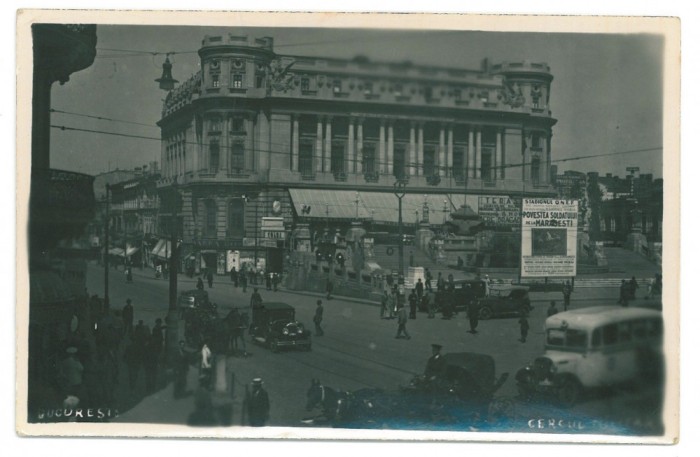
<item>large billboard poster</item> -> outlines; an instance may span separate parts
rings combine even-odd
[[[522,246],[521,277],[567,277],[576,275],[578,200],[538,199],[524,198],[522,205]]]
[[[520,217],[519,199],[506,196],[478,196],[478,213],[485,225],[490,228],[517,227],[521,224]]]

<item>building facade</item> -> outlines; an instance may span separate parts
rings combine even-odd
[[[206,36],[199,51],[201,70],[168,94],[162,110],[161,191],[170,194],[176,186],[178,197],[172,200],[176,206],[161,212],[161,229],[164,236],[174,229],[182,237],[183,257],[197,257],[196,265],[227,273],[231,251],[254,263],[289,245],[286,240],[297,222],[309,223],[313,232],[331,232],[358,220],[367,225],[395,227],[398,216],[395,183],[404,183],[403,220],[413,222],[426,205],[430,208],[430,224],[443,224],[444,202],[449,201],[449,213],[461,206],[462,196],[556,196],[550,181],[552,128],[555,123],[550,110],[551,71],[545,63],[511,62],[492,64],[485,60],[480,69],[424,66],[409,62],[381,63],[360,56],[350,60],[276,54],[272,37],[256,38],[232,35]],[[283,225],[284,234],[263,232],[263,217]]]

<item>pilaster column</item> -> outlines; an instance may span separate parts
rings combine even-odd
[[[299,119],[298,115],[293,115],[292,140],[292,171],[299,171]]]
[[[496,140],[495,163],[495,179],[502,179],[502,159],[503,161],[502,154],[502,132],[497,130],[496,136]]]
[[[394,173],[393,169],[394,165],[394,146],[393,125],[393,121],[390,121],[388,127],[387,153],[388,159],[388,171],[389,175]]]
[[[381,172],[385,173],[389,173],[388,168],[388,160],[386,156],[386,142],[385,121],[381,119],[380,123],[379,136],[379,152],[378,159],[380,163],[380,168]]]
[[[231,120],[228,116],[224,116],[222,124],[221,140],[220,155],[220,171],[222,171],[227,174],[230,170],[229,164],[232,144],[230,136],[230,126]]]
[[[476,167],[475,164],[475,157],[474,134],[473,130],[470,125],[468,128],[468,134],[467,149],[466,153],[467,157],[467,165],[468,177],[474,178],[476,177],[475,172]]]
[[[438,167],[440,176],[446,176],[446,171],[445,166],[446,168],[445,151],[445,130],[444,125],[441,124],[439,134],[438,159]]]
[[[481,158],[482,160],[481,153],[482,153],[481,148],[481,136],[482,132],[480,128],[476,131],[476,146],[475,153],[476,157],[475,172],[475,178],[481,178],[481,165],[482,167]]]
[[[316,172],[323,172],[323,159],[324,155],[323,150],[323,131],[322,120],[320,116],[317,120],[317,132],[315,149],[314,154],[314,160],[316,164]]]
[[[417,171],[419,167],[417,166],[416,157],[415,129],[415,123],[412,122],[410,126],[409,149],[409,175],[413,176],[417,175]]]
[[[351,118],[348,121],[348,138],[347,145],[346,168],[346,173],[353,173],[355,170],[355,164],[357,163],[354,144],[355,141],[354,138],[355,119]]]
[[[332,117],[326,117],[325,122],[325,135],[324,158],[324,172],[331,172],[331,157],[332,135],[331,125],[332,123]]]
[[[546,161],[547,165],[546,174],[546,183],[549,184],[551,183],[551,139],[552,137],[551,132],[547,139],[546,144]]]
[[[244,159],[247,170],[255,171],[259,170],[259,160],[256,156],[254,147],[256,139],[255,136],[255,118],[252,116],[247,116],[244,121],[246,126],[245,148],[245,159]]]
[[[363,120],[359,118],[357,128],[357,142],[355,154],[356,159],[355,161],[357,173],[359,174],[363,173],[363,167],[362,163],[363,157]]]
[[[192,158],[192,170],[195,174],[199,169],[199,159],[197,151],[197,146],[191,146],[192,140],[189,133],[185,133],[185,148],[190,151],[190,155]]]
[[[418,175],[424,175],[424,134],[423,125],[421,122],[418,126],[417,156],[418,164]]]
[[[447,149],[447,160],[446,164],[447,168],[447,172],[446,175],[450,176],[454,174],[452,169],[454,161],[453,160],[454,146],[453,141],[454,143],[453,127],[451,124],[448,126]]]

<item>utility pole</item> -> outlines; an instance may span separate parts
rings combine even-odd
[[[166,347],[169,364],[173,364],[175,360],[175,356],[178,350],[179,334],[179,318],[177,306],[178,268],[178,258],[177,207],[178,199],[177,180],[174,180],[172,186],[172,217],[170,231],[170,259],[169,268],[170,272],[169,279],[169,304],[168,313],[166,317]]]
[[[109,237],[110,215],[110,185],[105,183],[106,195],[105,225],[104,229],[105,233],[104,240],[104,301],[106,310],[108,310],[109,302]]]
[[[398,235],[399,259],[399,284],[404,284],[404,272],[403,267],[404,263],[403,240],[403,231],[402,208],[402,200],[405,195],[405,190],[406,182],[400,178],[394,184],[394,192],[398,200],[398,227],[399,231]]]

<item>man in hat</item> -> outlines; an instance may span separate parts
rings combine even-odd
[[[399,304],[397,313],[398,319],[398,327],[397,332],[395,338],[398,339],[400,338],[411,339],[411,338],[406,329],[407,322],[408,318],[405,306]]]
[[[246,392],[246,405],[248,416],[249,425],[257,427],[264,426],[269,418],[269,412],[270,406],[268,394],[263,387],[263,383],[261,378],[254,378],[251,383],[252,387],[252,391],[250,393]]]
[[[562,293],[564,298],[564,310],[567,311],[570,304],[570,298],[573,291],[570,281],[567,280],[565,284],[562,289]]]
[[[477,332],[476,328],[477,328],[479,321],[479,303],[475,298],[469,301],[467,309],[467,317],[469,321],[470,328],[469,333],[476,334]]]
[[[262,307],[263,301],[261,296],[257,288],[254,288],[254,291],[252,295],[251,294],[251,299],[250,304],[251,308],[258,308]]]

